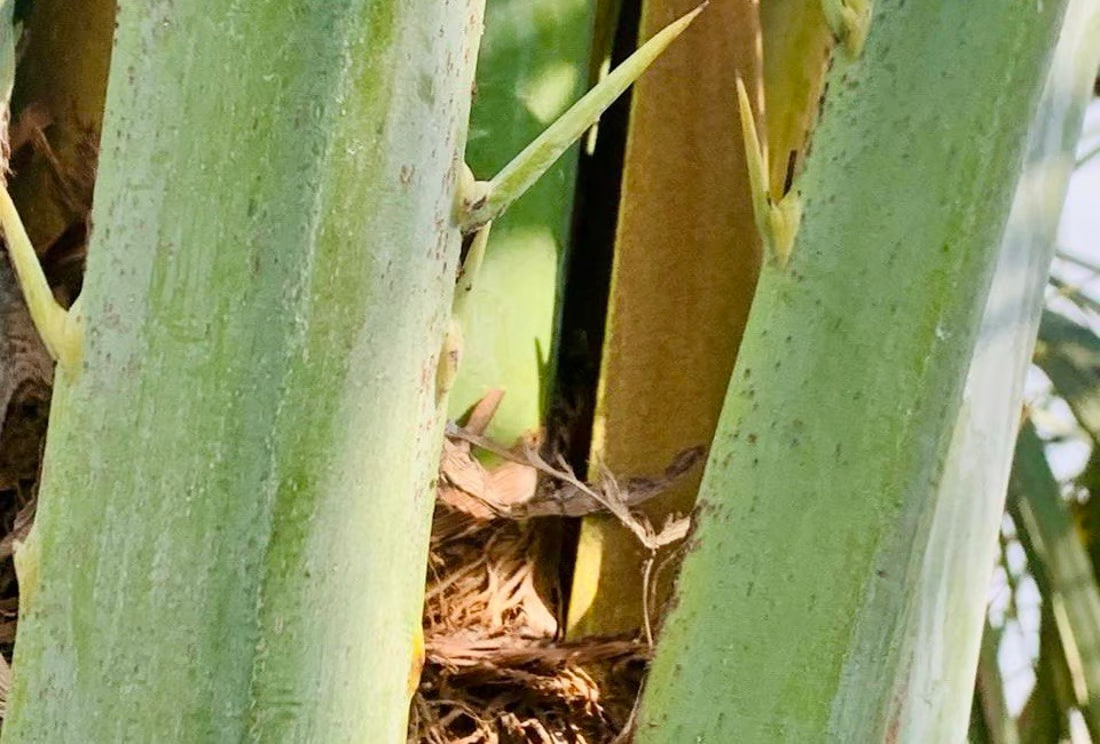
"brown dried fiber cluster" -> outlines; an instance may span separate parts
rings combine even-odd
[[[569,642],[562,641],[554,581],[546,578],[543,542],[555,527],[536,517],[580,515],[607,510],[623,521],[652,552],[684,535],[687,520],[672,521],[658,532],[629,508],[662,490],[701,459],[702,449],[683,453],[659,479],[634,479],[621,488],[607,473],[598,487],[579,482],[567,468],[550,466],[538,456],[531,441],[509,452],[480,437],[500,400],[495,393],[476,406],[465,428],[448,427],[433,527],[424,621],[427,663],[412,706],[409,741],[428,744],[491,744],[516,742],[614,744],[628,740],[630,721],[650,648],[644,640],[624,638],[592,638]],[[474,444],[505,459],[497,468],[486,469],[471,455]]]
[[[517,742],[573,742],[594,744],[612,742],[630,717],[647,652],[644,642],[625,639],[596,639],[574,643],[559,642],[557,619],[538,590],[538,527],[530,522],[475,518],[441,502],[436,507],[425,614],[426,667],[411,712],[410,741],[437,744]]]

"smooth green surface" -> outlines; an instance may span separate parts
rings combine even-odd
[[[910,652],[936,654],[936,638],[909,638],[916,610],[909,600],[920,579],[947,451],[962,405],[963,390],[1032,118],[1066,4],[926,3],[880,0],[862,58],[833,60],[821,118],[799,188],[806,208],[789,266],[764,270],[704,480],[698,517],[672,610],[660,639],[641,708],[636,742],[825,742],[917,741],[907,729],[917,693],[898,686],[907,677]],[[962,741],[967,727],[963,726],[940,741]]]
[[[41,551],[41,582],[23,610],[4,742],[405,742],[408,679],[419,614],[440,427],[434,404],[434,373],[454,283],[460,233],[452,223],[456,170],[463,149],[479,17],[478,4],[455,0],[339,0],[323,3],[234,0],[215,4],[180,0],[167,4],[122,4],[112,64],[84,306],[87,328],[84,370],[56,392],[34,538]]]
[[[964,404],[958,416],[937,494],[918,584],[910,591],[902,666],[908,672],[895,683],[897,694],[909,697],[898,726],[899,741],[953,741],[965,727],[970,710],[969,696],[978,663],[982,633],[1025,383],[1041,315],[1048,272],[1068,183],[1074,168],[1074,154],[1100,53],[1100,7],[1092,0],[1070,0],[1045,87],[1032,123],[1023,168],[1015,194],[963,394]]]
[[[502,388],[506,393],[487,434],[508,444],[542,424],[547,368],[553,344],[560,270],[570,230],[577,162],[576,147],[563,157],[495,223],[464,328],[463,360],[451,392],[450,417],[457,418],[491,389]],[[593,9],[591,0],[487,0],[466,160],[476,174],[485,179],[497,172],[582,95],[587,83]]]
[[[1022,428],[1017,445],[1009,494],[1010,509],[1027,549],[1030,569],[1034,568],[1044,602],[1049,606],[1072,681],[1077,703],[1092,737],[1100,737],[1100,594],[1089,557],[1077,533],[1071,516],[1047,461],[1042,442],[1029,422]]]

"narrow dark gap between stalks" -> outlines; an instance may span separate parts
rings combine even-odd
[[[601,116],[597,144],[591,156],[582,151],[578,167],[571,241],[562,266],[562,289],[559,299],[559,339],[554,350],[555,379],[547,419],[548,440],[579,475],[587,472],[609,298],[615,237],[621,190],[621,176],[624,162],[631,96],[630,88]],[[567,618],[581,519],[563,519],[557,577],[563,596],[562,618]],[[612,69],[636,49],[640,24],[640,0],[623,1],[611,54]]]

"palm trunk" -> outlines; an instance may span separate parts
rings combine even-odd
[[[409,677],[415,678],[424,565],[440,431],[435,398],[435,363],[447,320],[460,239],[452,214],[480,21],[479,5],[458,0],[340,0],[318,4],[178,1],[172,4],[122,4],[112,65],[91,254],[82,301],[88,329],[84,368],[56,390],[37,523],[22,558],[23,603],[14,686],[3,741],[404,741]]]
[[[1071,0],[1053,61],[1028,138],[1028,146],[964,390],[964,404],[958,418],[935,502],[935,512],[918,584],[914,589],[908,636],[907,676],[900,684],[919,705],[911,706],[900,727],[914,741],[946,741],[963,726],[969,710],[965,693],[973,684],[1009,476],[1026,376],[1034,348],[1061,209],[1074,165],[1074,152],[1100,56],[1100,8],[1090,0]],[[937,639],[938,653],[928,653],[930,639]]]
[[[913,653],[936,655],[937,639],[910,635],[912,619],[930,606],[909,593],[922,584],[923,563],[951,436],[962,409],[962,394],[1038,94],[1044,81],[1065,3],[1009,8],[992,0],[966,3],[913,3],[879,0],[864,54],[853,61],[837,49],[806,169],[796,183],[806,209],[789,264],[765,267],[703,482],[699,522],[643,698],[637,741],[920,741],[908,727],[919,692],[904,687]],[[958,740],[966,733],[964,726],[938,741]]]

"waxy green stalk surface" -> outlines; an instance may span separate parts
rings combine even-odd
[[[697,525],[645,691],[636,742],[839,742],[922,741],[908,726],[919,696],[904,686],[914,654],[937,654],[937,638],[913,636],[916,615],[938,599],[916,596],[951,438],[962,408],[962,394],[1031,123],[1066,3],[924,2],[878,0],[863,56],[853,59],[837,48],[805,172],[795,183],[804,203],[804,216],[786,268],[769,261],[760,283],[702,486]],[[964,727],[937,741],[961,741]]]
[[[404,742],[442,419],[435,402],[435,369],[449,311],[461,241],[453,210],[480,26],[480,4],[463,0],[331,0],[325,3],[179,0],[172,3],[122,3],[111,69],[90,255],[82,302],[87,327],[83,369],[56,389],[37,522],[24,555],[24,587],[14,687],[3,742],[158,741]]]

